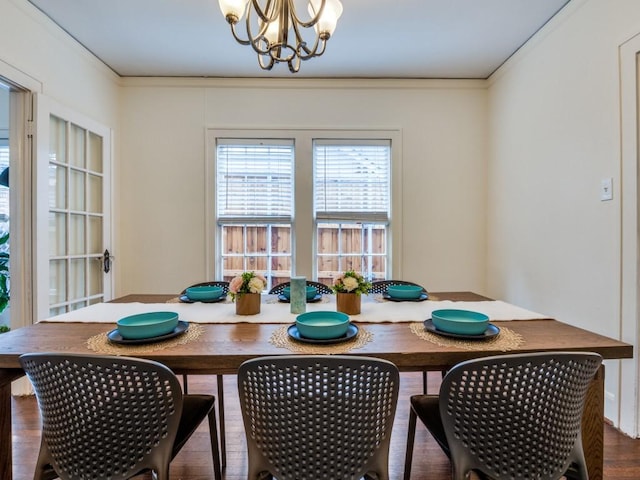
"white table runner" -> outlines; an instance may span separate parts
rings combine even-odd
[[[235,304],[230,302],[210,303],[99,303],[71,312],[47,318],[46,322],[68,322],[113,323],[125,316],[141,313],[157,311],[170,311],[177,312],[181,320],[198,323],[294,323],[297,315],[290,313],[290,304],[274,302],[274,297],[264,296],[260,314],[249,316],[239,316],[235,314]],[[430,317],[433,310],[447,308],[455,308],[476,311],[488,315],[491,320],[521,320],[551,318],[502,301],[481,301],[475,302],[451,301],[396,302],[383,300],[378,296],[363,296],[361,314],[351,316],[352,321],[377,323],[384,322],[407,322],[422,321]],[[335,295],[325,295],[322,302],[307,304],[307,311],[336,310]]]

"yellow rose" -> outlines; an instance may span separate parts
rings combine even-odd
[[[348,292],[350,292],[357,289],[358,287],[358,281],[356,278],[350,277],[345,277],[343,282],[345,290]]]
[[[264,284],[263,280],[257,277],[252,277],[254,278],[251,278],[248,284],[249,291],[252,293],[258,293],[262,292],[264,288]]]

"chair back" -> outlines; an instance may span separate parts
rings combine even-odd
[[[305,285],[316,287],[318,294],[333,294],[333,290],[328,286],[322,283],[309,280],[307,280]],[[281,294],[285,287],[290,287],[290,282],[284,282],[276,285],[269,290],[268,294]]]
[[[397,280],[380,280],[376,281],[373,281],[369,293],[376,294],[381,294],[386,292],[389,286],[404,285],[416,286],[421,287],[424,292],[427,293],[426,289],[420,285],[409,281]]]
[[[202,282],[192,285],[188,288],[194,287],[207,286],[220,287],[223,291],[223,295],[228,294],[229,288],[229,281],[208,281],[206,282]],[[187,290],[186,288],[182,290],[181,295],[185,295]]]
[[[448,372],[441,384],[439,406],[446,437],[450,450],[455,479],[464,479],[468,470],[477,469],[497,480],[516,478],[546,480],[559,479],[572,463],[578,466],[583,478],[587,478],[581,435],[582,415],[588,388],[602,361],[601,355],[585,352],[553,352],[496,356],[467,361],[457,365]]]
[[[297,355],[293,356],[263,357],[245,362],[238,371],[239,396],[247,440],[249,463],[249,479],[253,480],[266,471],[280,480],[327,480],[358,479],[368,472],[374,472],[379,480],[388,480],[388,458],[391,432],[398,398],[399,374],[396,366],[387,361],[365,357],[326,355],[316,356]]]
[[[124,357],[37,353],[21,355],[20,362],[34,387],[42,419],[42,444],[37,466],[41,469],[49,463],[63,480],[89,478],[96,480],[117,478],[126,479],[147,468],[154,469],[168,467],[181,415],[183,402],[180,385],[174,374],[165,366],[155,362]]]

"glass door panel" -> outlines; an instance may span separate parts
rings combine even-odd
[[[49,184],[50,188],[48,197],[49,199],[49,207],[62,209],[66,208],[66,192],[67,188],[66,185],[67,169],[63,166],[54,164],[50,164],[48,169],[49,173]]]
[[[102,218],[97,216],[89,216],[88,219],[89,224],[88,225],[87,236],[88,234],[88,245],[87,252],[91,254],[101,254],[103,246],[102,238],[103,238]]]
[[[71,168],[70,173],[69,198],[69,205],[71,210],[80,211],[85,210],[85,196],[86,192],[85,185],[85,173]]]
[[[94,174],[88,174],[88,206],[87,210],[92,213],[97,213],[102,212],[102,202],[103,194],[102,181],[102,177]]]
[[[81,128],[76,125],[70,124],[70,133],[69,164],[76,167],[85,168],[85,157],[86,159],[85,144],[86,130]]]
[[[102,292],[103,288],[103,276],[102,265],[101,261],[95,259],[89,262],[88,269],[88,286],[89,290],[88,293],[90,297],[94,297]]]
[[[66,154],[67,150],[67,135],[66,122],[62,119],[52,115],[50,117],[50,141],[49,156],[50,162],[65,164],[67,163],[67,158]]]
[[[103,173],[103,160],[102,155],[103,141],[102,137],[90,131],[88,134],[89,143],[88,154],[88,162],[87,166],[89,170],[98,173]]]
[[[66,288],[67,282],[67,260],[51,260],[49,263],[49,279],[50,283],[49,296],[49,303],[54,304],[64,302],[67,296]]]
[[[69,278],[69,297],[76,299],[86,297],[86,283],[85,281],[86,269],[85,265],[87,261],[83,258],[78,259],[73,259],[70,261]]]
[[[82,255],[86,253],[85,240],[86,233],[85,226],[85,215],[71,214],[69,217],[69,228],[70,232],[69,237],[69,249],[68,253],[71,255]]]
[[[50,212],[49,215],[50,220],[49,225],[49,252],[51,257],[55,257],[64,256],[67,250],[67,239],[66,216],[65,214]]]

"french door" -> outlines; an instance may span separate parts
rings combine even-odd
[[[39,320],[111,299],[112,284],[110,196],[111,188],[111,130],[57,104],[40,94],[37,98],[37,166],[35,176],[36,234],[34,240],[36,259],[36,319]]]

